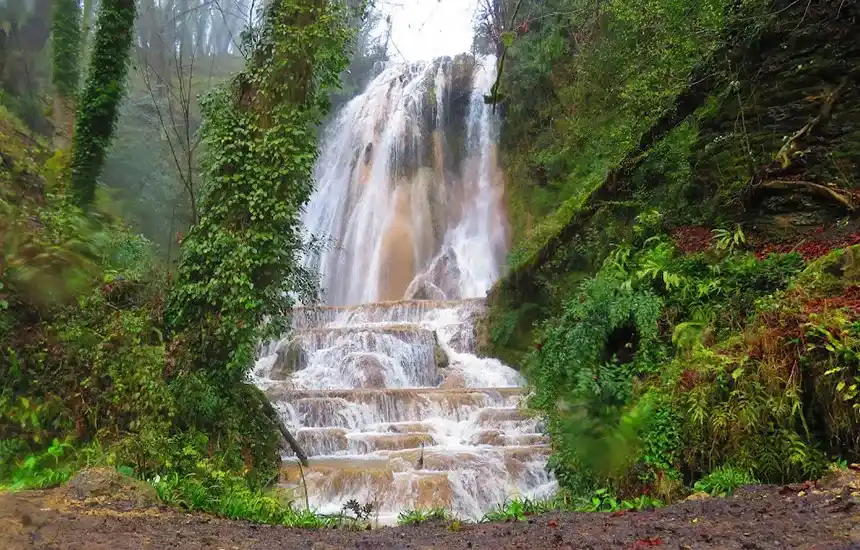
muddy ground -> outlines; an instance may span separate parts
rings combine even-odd
[[[303,530],[259,525],[153,507],[147,499],[126,496],[90,498],[65,488],[48,491],[0,494],[0,549],[88,549],[109,550],[144,549],[221,549],[225,550],[290,549],[360,549],[405,548],[484,549],[519,548],[524,549],[683,548],[760,549],[771,548],[860,549],[860,474],[848,471],[826,482],[782,487],[762,486],[743,488],[732,497],[689,500],[657,511],[595,514],[562,513],[539,516],[522,522],[452,526],[445,523],[357,532],[343,529]]]

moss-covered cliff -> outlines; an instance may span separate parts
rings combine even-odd
[[[837,1],[799,2],[788,0],[733,2],[710,0],[692,3],[652,0],[645,6],[624,0],[605,2],[552,2],[578,8],[575,15],[551,16],[532,9],[511,48],[502,86],[506,119],[503,148],[515,242],[508,275],[490,291],[490,310],[482,331],[482,350],[523,368],[535,390],[534,405],[547,412],[554,437],[556,471],[567,486],[575,486],[589,469],[582,448],[597,456],[624,455],[610,478],[627,489],[662,480],[664,471],[691,480],[724,463],[740,466],[767,480],[810,475],[825,454],[856,457],[858,419],[854,399],[856,383],[853,282],[826,287],[807,284],[814,269],[803,264],[832,250],[858,242],[856,213],[860,172],[860,44],[854,37],[860,13],[857,4]],[[694,411],[725,412],[716,426],[695,415]],[[622,441],[635,450],[613,454],[611,441]],[[843,371],[827,368],[838,356],[846,361]]]
[[[509,202],[515,236],[510,273],[493,291],[492,301],[499,306],[512,296],[522,314],[514,323],[506,306],[504,319],[492,318],[487,346],[513,361],[533,343],[518,337],[529,330],[539,309],[552,309],[582,277],[594,272],[613,245],[628,237],[634,216],[653,208],[663,213],[668,229],[698,224],[712,228],[738,223],[759,243],[800,239],[849,215],[854,209],[853,191],[860,169],[860,91],[857,87],[860,44],[851,39],[858,8],[833,2],[813,6],[788,1],[756,5],[721,21],[720,38],[701,43],[678,70],[686,75],[684,88],[655,82],[645,95],[661,97],[641,112],[616,97],[628,88],[641,89],[643,76],[623,77],[641,68],[638,60],[616,65],[614,89],[595,82],[566,82],[545,105],[550,128],[534,123],[524,132],[522,120],[510,115],[504,133]],[[608,24],[607,36],[594,39],[600,46],[615,47],[614,24]],[[575,62],[554,68],[552,74],[586,70]],[[632,118],[642,116],[619,132],[616,118]],[[573,94],[570,99],[588,98],[585,107],[566,101],[562,94]],[[595,129],[597,133],[564,131],[564,126]],[[605,100],[598,106],[592,94],[602,94]]]

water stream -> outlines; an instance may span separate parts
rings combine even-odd
[[[502,175],[496,157],[497,121],[483,99],[493,81],[493,60],[461,56],[385,69],[361,95],[349,102],[327,130],[316,176],[318,185],[303,222],[315,236],[328,236],[335,245],[307,258],[308,264],[320,273],[326,305],[296,308],[289,336],[268,346],[254,369],[253,378],[267,393],[311,459],[305,475],[310,503],[322,513],[337,513],[348,499],[375,503],[381,523],[393,523],[401,510],[443,506],[468,519],[476,519],[511,496],[545,496],[556,488],[545,468],[549,447],[538,420],[520,409],[522,377],[497,360],[476,357],[476,322],[486,306],[482,297],[499,275],[508,246]],[[286,486],[301,487],[296,458],[286,456],[281,481]]]

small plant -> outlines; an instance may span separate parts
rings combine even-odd
[[[566,505],[563,500],[558,498],[539,500],[534,500],[527,498],[520,499],[519,498],[510,500],[487,513],[481,518],[480,522],[513,521],[523,521],[529,516],[536,515],[566,509]]]
[[[342,510],[345,514],[347,511],[352,512],[354,518],[358,520],[369,520],[374,510],[374,505],[371,501],[361,506],[355,499],[351,499],[343,505]]]
[[[747,485],[758,483],[758,480],[748,471],[727,466],[723,466],[713,471],[698,481],[694,485],[694,490],[707,493],[713,496],[729,496],[738,488]]]
[[[260,523],[281,525],[302,528],[317,528],[334,524],[334,520],[319,516],[309,510],[297,510],[293,508],[292,503],[281,499],[277,493],[252,490],[243,479],[235,475],[212,468],[206,475],[191,474],[183,476],[173,472],[163,477],[157,475],[150,480],[160,499],[166,504],[183,508],[187,510],[198,510],[233,519],[244,519]]]
[[[612,512],[621,509],[621,502],[606,488],[601,488],[594,491],[590,498],[587,502],[576,507],[577,511],[588,512]]]
[[[715,229],[713,233],[717,250],[726,251],[730,254],[743,247],[746,243],[746,237],[740,225],[737,225],[734,230],[724,229]]]
[[[436,507],[429,509],[414,509],[401,512],[398,517],[398,525],[418,525],[422,523],[436,521],[447,521],[453,518],[451,514],[445,509],[441,507]]]
[[[29,455],[12,471],[8,488],[12,490],[18,490],[42,488],[59,485],[68,479],[73,469],[68,462],[63,460],[72,447],[69,443],[55,438],[50,446],[42,453]]]
[[[664,507],[663,501],[653,498],[649,495],[643,494],[636,498],[632,499],[626,499],[621,502],[621,509],[626,510],[634,511],[641,510],[647,510]]]

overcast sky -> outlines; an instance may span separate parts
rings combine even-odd
[[[444,55],[452,55],[469,51],[472,43],[472,21],[475,11],[477,0],[378,0],[378,8],[392,16],[392,43],[389,54],[394,58],[402,56],[409,61],[427,60]]]

